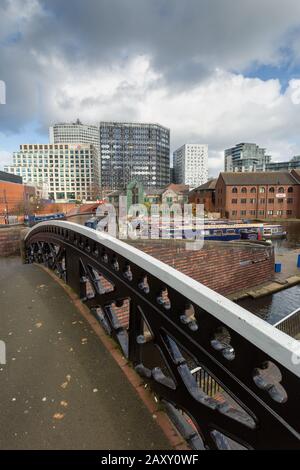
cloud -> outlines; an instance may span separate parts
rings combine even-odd
[[[11,164],[11,153],[6,151],[1,151],[0,149],[0,170],[2,170],[4,169],[4,165]]]
[[[247,71],[260,65],[276,67],[285,66],[288,59],[295,65],[299,64],[300,3],[295,0],[242,0],[186,0],[152,0],[71,0],[3,0],[0,6],[0,48],[1,78],[6,84],[6,105],[0,107],[0,129],[3,134],[17,134],[32,121],[37,121],[44,132],[50,123],[79,118],[83,121],[94,122],[101,120],[133,120],[158,122],[171,128],[172,149],[187,141],[209,143],[212,172],[217,172],[223,166],[223,149],[240,141],[253,141],[265,147],[277,158],[287,159],[300,150],[298,137],[299,121],[299,105],[292,98],[295,94],[292,81],[283,94],[278,78],[265,81],[258,78],[247,78]]]

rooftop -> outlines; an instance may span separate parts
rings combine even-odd
[[[249,172],[245,173],[239,172],[221,172],[220,175],[224,180],[225,184],[230,185],[255,185],[259,184],[276,185],[284,185],[295,184],[295,180],[289,171],[283,172]]]
[[[203,184],[191,191],[192,192],[204,190],[211,190],[215,189],[216,184],[217,180],[218,179],[212,179]]]

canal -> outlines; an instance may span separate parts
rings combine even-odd
[[[293,311],[300,307],[300,285],[299,285],[283,290],[272,295],[265,296],[258,299],[248,298],[239,301],[238,304],[272,324],[273,324],[286,316]],[[300,253],[300,221],[295,222],[279,222],[286,228],[287,234],[286,239],[278,240],[273,240],[273,245],[275,248],[275,253],[281,254],[299,248],[299,255]]]

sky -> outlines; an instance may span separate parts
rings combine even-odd
[[[185,143],[205,143],[209,145],[209,175],[214,176],[223,169],[223,150],[240,142],[254,142],[265,148],[275,161],[287,160],[300,152],[300,0],[65,0],[0,0],[0,168],[12,161],[12,153],[23,143],[48,143],[48,126],[56,122],[80,120],[87,123],[111,120],[157,122],[171,129],[171,151]]]

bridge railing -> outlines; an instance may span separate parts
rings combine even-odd
[[[300,308],[294,311],[290,314],[275,324],[274,325],[276,328],[294,338],[299,337],[300,340]]]
[[[36,262],[44,264],[55,271],[81,298],[101,324],[107,333],[117,341],[124,355],[162,401],[174,422],[186,438],[191,448],[197,449],[210,448],[300,448],[300,410],[299,406],[300,378],[299,361],[292,338],[220,295],[180,272],[130,245],[107,235],[73,223],[52,221],[39,224],[30,230],[25,239],[26,259],[28,263]]]

